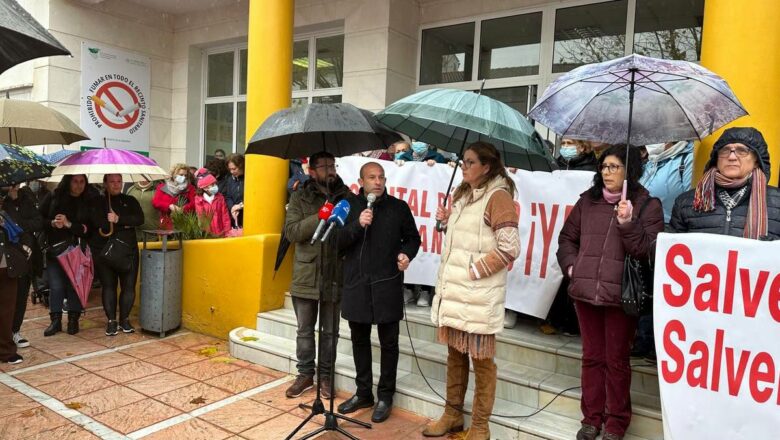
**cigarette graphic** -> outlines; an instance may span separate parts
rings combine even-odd
[[[140,108],[141,107],[137,104],[133,104],[133,105],[127,108],[126,108],[118,113],[117,116],[122,117],[134,112]]]
[[[111,104],[103,100],[96,96],[90,96],[89,99],[91,100],[97,105],[104,108],[105,109],[110,113],[115,116],[119,116],[119,111]]]

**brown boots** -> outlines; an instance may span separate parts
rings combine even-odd
[[[468,356],[459,352],[451,347],[449,347],[447,363],[447,385],[446,398],[448,403],[445,407],[444,413],[441,418],[427,425],[422,434],[427,437],[439,437],[451,432],[458,432],[463,430],[464,424],[464,417],[462,412],[465,395],[468,383],[469,367],[469,363]]]
[[[427,425],[423,432],[423,436],[432,437],[443,436],[450,432],[457,432],[463,430],[464,420],[462,411],[466,389],[468,384],[469,364],[468,355],[463,354],[450,347],[448,355],[447,370],[447,398],[448,404],[441,418]],[[472,359],[474,366],[476,383],[472,413],[472,420],[471,427],[467,433],[466,440],[490,440],[489,418],[493,408],[497,377],[497,368],[492,358],[482,360]]]

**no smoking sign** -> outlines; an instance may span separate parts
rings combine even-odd
[[[100,86],[100,87],[91,98],[94,104],[95,112],[99,119],[108,126],[115,129],[126,129],[134,125],[137,121],[141,112],[141,107],[138,95],[135,91],[126,84],[118,81],[109,81]]]

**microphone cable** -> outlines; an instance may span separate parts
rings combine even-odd
[[[418,372],[426,384],[433,393],[443,401],[445,405],[465,415],[471,415],[472,412],[459,407],[453,404],[435,390],[423,372],[414,346],[410,330],[406,306],[402,298],[403,316],[407,331],[407,335]],[[529,414],[523,415],[509,415],[493,413],[488,416],[492,416],[509,419],[525,419],[530,418],[540,413],[550,406],[557,398],[570,391],[576,390],[581,388],[581,386],[575,386],[560,391],[544,406]],[[366,241],[367,229],[364,231],[358,263],[362,274],[362,262],[363,248]],[[400,270],[394,276],[370,282],[369,286],[394,279],[403,274]]]

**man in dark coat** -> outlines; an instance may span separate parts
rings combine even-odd
[[[386,180],[383,169],[378,163],[370,162],[361,167],[359,182],[362,188],[359,194],[349,199],[351,207],[347,224],[339,236],[339,247],[344,255],[344,282],[341,308],[343,318],[349,321],[356,372],[357,393],[338,407],[340,413],[345,414],[373,405],[372,383],[371,326],[377,324],[381,350],[380,379],[378,385],[378,402],[372,416],[372,422],[381,423],[389,417],[392,407],[399,353],[398,343],[399,333],[399,322],[403,317],[403,273],[419,250],[421,240],[409,206],[403,201],[388,195],[385,188]],[[367,198],[371,194],[376,199],[369,208]]]
[[[298,376],[285,393],[288,398],[298,397],[314,385],[316,347],[314,334],[318,313],[323,320],[323,333],[320,338],[319,365],[318,375],[323,398],[331,398],[330,368],[335,356],[333,348],[333,338],[338,338],[339,317],[338,312],[339,291],[342,280],[342,268],[335,241],[330,239],[324,243],[319,240],[312,245],[310,241],[319,223],[318,212],[325,202],[336,203],[349,195],[349,190],[337,174],[334,156],[324,151],[311,156],[309,171],[310,179],[298,190],[293,193],[288,205],[284,228],[284,233],[288,240],[296,245],[290,290],[297,321],[296,351]],[[318,310],[320,293],[322,293],[322,309]]]

